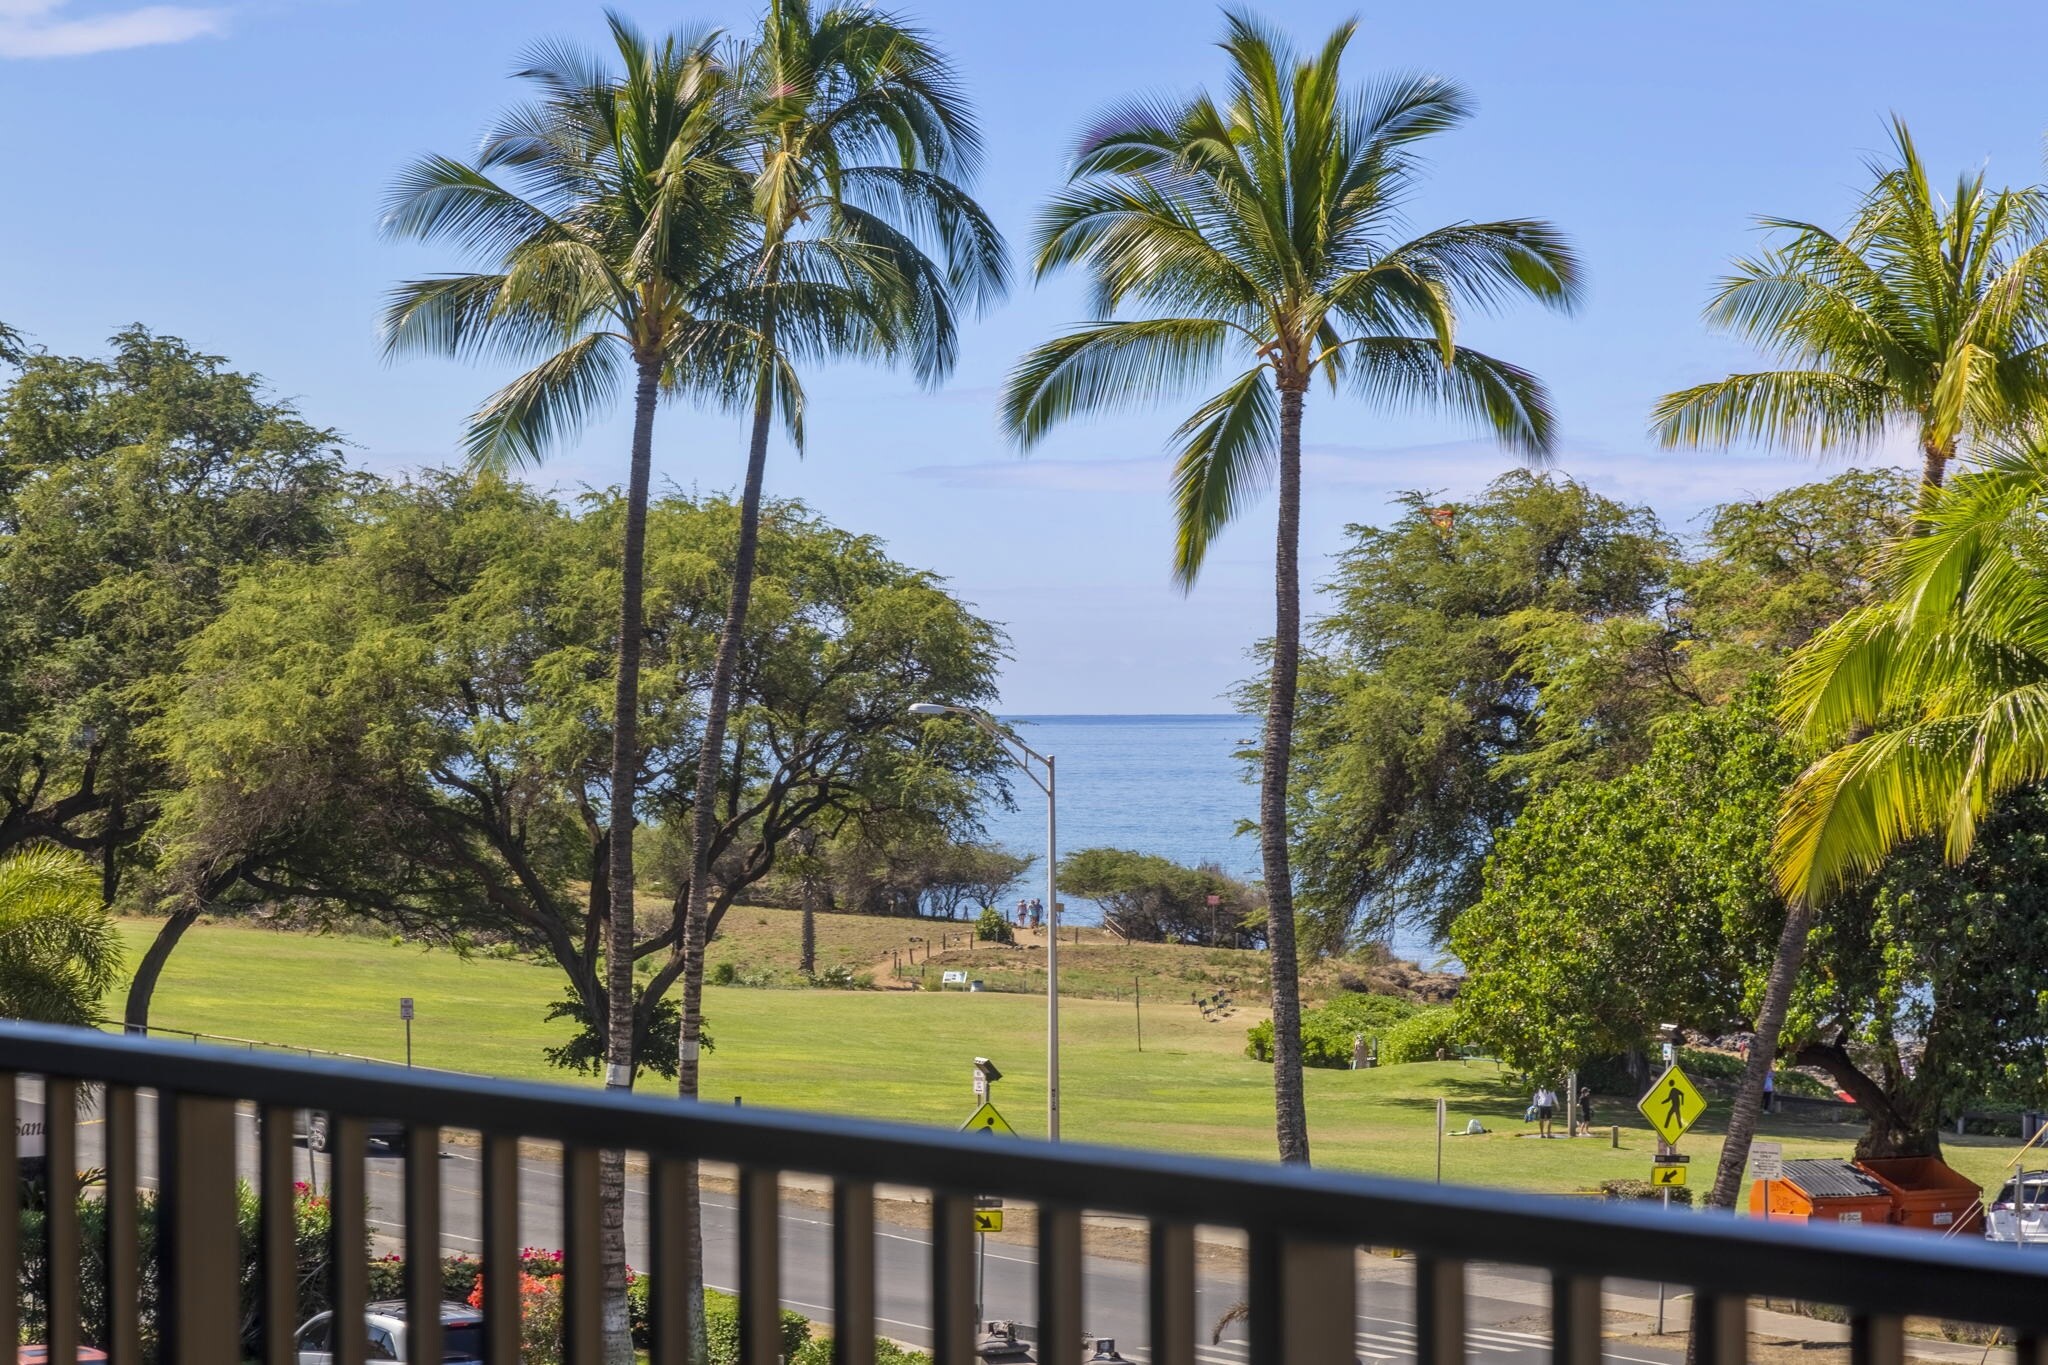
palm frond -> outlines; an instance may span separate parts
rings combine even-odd
[[[1270,370],[1261,365],[1246,372],[1198,408],[1174,433],[1175,461],[1173,488],[1176,526],[1175,581],[1185,590],[1192,589],[1215,535],[1238,514],[1249,497],[1264,487],[1278,456],[1278,404]]]
[[[1003,394],[1002,421],[1012,438],[1028,449],[1057,423],[1137,399],[1164,399],[1198,384],[1216,363],[1237,331],[1231,324],[1206,318],[1162,318],[1103,323],[1080,328],[1030,351],[1011,372]]]
[[[598,332],[579,338],[491,395],[472,416],[464,444],[472,468],[498,472],[540,461],[551,448],[581,429],[618,395],[624,381],[628,360],[624,339],[612,333]]]
[[[1652,411],[1652,433],[1666,448],[1724,445],[1747,439],[1765,445],[1787,445],[1825,451],[1869,445],[1881,438],[1892,415],[1893,391],[1878,381],[1819,370],[1793,370],[1734,375],[1662,397]]]

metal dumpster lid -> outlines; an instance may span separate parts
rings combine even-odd
[[[1843,1159],[1807,1158],[1788,1160],[1783,1163],[1784,1179],[1796,1185],[1810,1196],[1841,1198],[1889,1198],[1889,1192],[1874,1177]]]

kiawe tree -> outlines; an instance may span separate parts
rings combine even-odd
[[[1526,298],[1566,308],[1578,297],[1578,262],[1556,229],[1535,220],[1459,223],[1406,237],[1401,229],[1422,168],[1416,144],[1465,120],[1470,105],[1458,87],[1431,77],[1400,77],[1348,91],[1341,65],[1355,28],[1347,23],[1305,58],[1249,16],[1227,14],[1228,93],[1179,101],[1130,101],[1103,115],[1077,146],[1068,186],[1042,213],[1034,267],[1041,278],[1072,265],[1088,272],[1098,319],[1030,352],[1013,371],[1004,400],[1004,424],[1028,448],[1066,419],[1173,396],[1200,385],[1228,362],[1245,365],[1181,424],[1174,434],[1175,579],[1191,588],[1214,539],[1270,479],[1278,483],[1274,631],[1261,753],[1260,836],[1274,978],[1276,1131],[1283,1160],[1309,1160],[1302,1089],[1288,786],[1300,643],[1299,543],[1302,429],[1307,392],[1318,379],[1376,405],[1445,407],[1534,459],[1547,455],[1555,434],[1543,387],[1528,371],[1456,343],[1459,312]]]

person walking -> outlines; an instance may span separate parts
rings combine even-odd
[[[1577,1093],[1578,1111],[1578,1130],[1580,1135],[1590,1137],[1592,1133],[1594,1092],[1588,1087],[1582,1085]]]
[[[1558,1103],[1557,1095],[1547,1082],[1540,1085],[1532,1098],[1532,1106],[1536,1112],[1539,1129],[1539,1137],[1546,1138],[1552,1137],[1551,1126]]]
[[[1763,1081],[1762,1094],[1762,1109],[1767,1114],[1775,1111],[1775,1092],[1774,1077],[1771,1071],[1767,1071]]]

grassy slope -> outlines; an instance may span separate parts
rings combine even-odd
[[[203,925],[190,932],[164,972],[153,1015],[161,1025],[397,1059],[405,1046],[395,1000],[416,997],[415,1058],[422,1065],[554,1079],[540,1051],[562,1034],[540,1014],[562,991],[558,972],[520,961],[472,960],[359,938],[312,938],[241,927]],[[712,988],[706,1005],[717,1046],[706,1065],[706,1095],[760,1104],[943,1124],[959,1123],[971,1107],[969,1068],[974,1055],[991,1055],[1006,1072],[995,1097],[1007,1117],[1025,1133],[1043,1131],[1043,1002],[1024,995]],[[1181,994],[1178,1002],[1145,1005],[1145,1052],[1136,1051],[1132,1005],[1108,1000],[1062,1001],[1065,1132],[1070,1139],[1258,1158],[1271,1155],[1270,1069],[1241,1055],[1247,1013],[1222,1023],[1205,1023]],[[1525,1097],[1489,1064],[1429,1063],[1360,1073],[1312,1071],[1307,1075],[1313,1143],[1322,1164],[1422,1178],[1434,1173],[1433,1099],[1446,1096],[1455,1128],[1478,1116],[1495,1134],[1445,1141],[1446,1180],[1554,1191],[1578,1190],[1608,1178],[1646,1176],[1655,1142],[1640,1122],[1624,1125],[1618,1152],[1602,1141],[1542,1142],[1515,1138]],[[1854,1127],[1794,1124],[1767,1120],[1765,1135],[1787,1139],[1787,1156],[1847,1154]],[[2014,1144],[1970,1139],[1948,1145],[1951,1163],[1982,1182],[1992,1179]],[[725,937],[725,951],[760,953],[783,917],[745,913]],[[1696,1133],[1685,1144],[1703,1178],[1718,1151],[1718,1135]],[[123,926],[137,955],[155,926],[130,921]],[[1609,1102],[1602,1123],[1625,1117]]]

